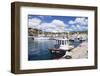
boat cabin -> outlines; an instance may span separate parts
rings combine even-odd
[[[68,39],[66,38],[64,39],[56,39],[56,44],[59,45],[68,45],[69,43]]]

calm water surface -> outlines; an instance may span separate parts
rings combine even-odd
[[[49,51],[48,49],[53,48],[55,47],[53,46],[57,43],[56,42],[55,40],[34,40],[30,38],[28,38],[28,60],[47,60],[52,59],[52,55]],[[81,43],[79,42],[70,42],[70,44],[75,46],[75,47]]]

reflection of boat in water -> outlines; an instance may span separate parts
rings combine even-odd
[[[54,39],[56,40],[56,44],[54,48],[48,50],[51,52],[51,53],[54,59],[55,58],[60,58],[64,56],[67,50],[68,51],[69,51],[75,47],[71,45],[69,45],[69,40],[66,38],[56,38],[58,39]]]

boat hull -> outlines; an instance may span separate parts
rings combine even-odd
[[[51,54],[53,59],[57,59],[63,57],[65,55],[66,51],[67,50],[55,49],[49,49],[49,50]]]

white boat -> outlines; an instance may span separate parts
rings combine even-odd
[[[49,49],[52,54],[54,58],[59,58],[63,57],[66,53],[66,51],[69,51],[75,47],[73,45],[69,45],[69,40],[66,38],[56,38],[55,41],[56,39],[56,43],[55,48]]]
[[[71,45],[69,45],[69,39],[65,38],[61,38],[63,39],[59,38],[57,39],[56,40],[56,45],[60,45],[59,48],[59,49],[66,50],[70,50],[75,47]]]

